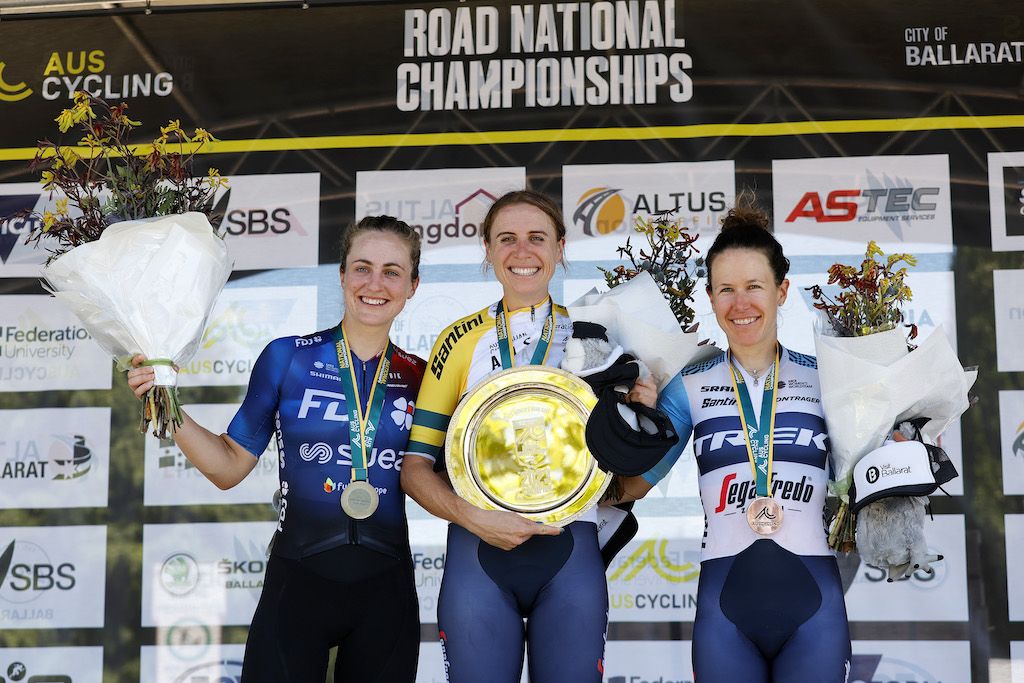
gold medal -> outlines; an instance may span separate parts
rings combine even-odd
[[[351,482],[344,490],[340,498],[341,507],[350,518],[362,520],[370,517],[378,507],[379,501],[379,496],[375,488],[366,481],[355,480]]]
[[[761,535],[767,536],[775,533],[782,527],[784,515],[783,507],[770,497],[756,497],[749,505],[746,511],[748,524],[753,531]]]

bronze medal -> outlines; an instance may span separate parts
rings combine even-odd
[[[344,490],[340,499],[341,506],[345,513],[351,518],[360,520],[369,518],[377,509],[379,502],[379,496],[375,488],[366,481],[357,480],[350,483]]]
[[[783,507],[770,497],[756,497],[749,505],[746,511],[747,522],[751,529],[758,534],[766,536],[774,534],[782,527],[784,515]]]

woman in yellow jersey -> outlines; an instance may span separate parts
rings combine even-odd
[[[573,328],[564,307],[553,302],[548,289],[557,264],[563,260],[566,230],[560,211],[552,199],[530,190],[507,193],[493,204],[482,224],[486,257],[503,289],[502,300],[445,328],[438,336],[422,383],[401,478],[402,488],[429,512],[450,522],[447,555],[438,608],[438,622],[449,683],[517,683],[520,679],[526,641],[530,652],[529,672],[532,683],[601,683],[608,603],[607,586],[596,533],[596,515],[583,517],[562,529],[537,523],[511,512],[481,510],[457,496],[443,475],[443,443],[450,418],[464,393],[486,376],[505,368],[530,364],[558,366]]]

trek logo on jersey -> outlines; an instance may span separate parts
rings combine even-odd
[[[298,419],[307,419],[312,411],[314,417],[318,417],[325,421],[348,422],[349,418],[345,409],[340,407],[345,401],[345,395],[341,393],[309,388],[306,388],[297,415]]]
[[[940,188],[936,186],[918,187],[897,187],[859,189],[855,188],[831,190],[822,202],[821,193],[811,191],[804,193],[785,220],[789,224],[801,218],[813,219],[816,223],[889,221],[898,222],[909,220],[930,220],[935,218],[934,211],[938,210],[938,203],[932,200],[940,195]]]
[[[733,507],[737,510],[742,510],[757,497],[756,486],[755,482],[751,480],[737,482],[737,473],[731,473],[723,479],[718,506],[715,509],[715,513],[722,513],[729,507]],[[775,499],[806,503],[812,500],[815,488],[805,475],[797,482],[784,480],[777,477],[773,479],[770,495]]]
[[[813,446],[824,453],[827,449],[828,434],[803,427],[782,427],[776,426],[773,435],[773,444],[777,446],[784,445]],[[719,450],[727,444],[731,446],[746,448],[746,442],[743,431],[739,429],[716,432],[694,439],[694,447],[695,455],[699,457],[705,454]]]

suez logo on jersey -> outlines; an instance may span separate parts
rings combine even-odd
[[[729,507],[733,507],[737,510],[742,510],[757,497],[755,482],[751,480],[736,481],[738,475],[732,472],[724,477],[720,491],[719,501],[714,513],[722,513]],[[812,500],[815,488],[807,476],[802,476],[799,481],[789,481],[773,476],[771,496],[780,500],[788,500],[796,502],[808,503]]]
[[[334,447],[324,442],[302,443],[298,450],[300,458],[307,463],[315,461],[319,464],[326,464],[336,457],[336,464],[346,466],[352,466],[350,444],[344,444]],[[383,469],[394,469],[400,471],[404,456],[404,451],[397,451],[389,448],[381,449],[373,448],[366,466],[371,467],[376,465]]]

